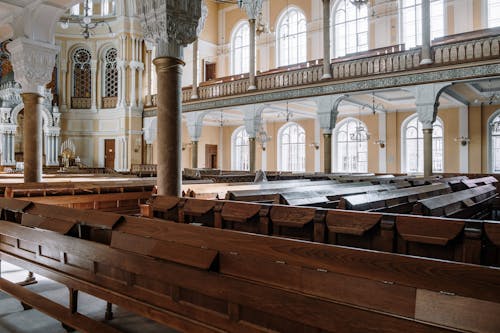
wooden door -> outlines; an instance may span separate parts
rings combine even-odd
[[[216,63],[206,62],[205,63],[205,81],[216,79]]]
[[[208,168],[217,168],[217,145],[206,144],[205,147],[205,167]]]
[[[107,168],[114,169],[115,155],[115,139],[105,139],[105,168]]]

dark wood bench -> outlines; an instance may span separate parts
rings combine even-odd
[[[479,219],[490,215],[488,208],[490,207],[490,203],[497,197],[496,187],[492,185],[484,185],[469,189],[418,201],[413,208],[413,214],[436,216],[442,216],[460,218],[473,218],[476,214]]]
[[[62,283],[75,290],[80,290],[179,330],[193,332],[260,332],[272,330],[286,332],[298,331],[305,332],[333,331],[342,332],[458,332],[499,332],[498,310],[500,306],[500,272],[497,268],[342,247],[232,231],[111,214],[120,222],[111,225],[111,239],[109,245],[33,226],[0,220],[0,258]],[[25,210],[21,214],[46,218],[57,231],[64,222],[46,214],[39,206],[36,212]],[[0,201],[4,211],[12,204],[17,212],[24,203],[7,202]],[[291,210],[309,210],[313,208],[282,207]],[[60,207],[68,212],[79,211]]]
[[[435,184],[393,190],[384,192],[376,192],[346,196],[340,199],[339,209],[389,212],[398,213],[410,213],[412,210],[415,203],[420,199],[432,197],[451,192],[451,187],[446,184],[437,183]]]

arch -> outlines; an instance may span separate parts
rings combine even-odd
[[[279,68],[281,66],[286,66],[307,61],[307,23],[305,14],[299,7],[291,5],[284,9],[278,18],[275,31],[276,31],[276,62]]]
[[[246,131],[245,126],[241,126],[234,130],[231,136],[231,170],[250,170],[249,159],[249,144],[248,135]]]
[[[305,140],[306,134],[304,128],[295,122],[288,122],[281,127],[278,131],[277,144],[278,142],[278,171],[286,171],[305,172],[305,163],[306,159],[305,152]]]
[[[368,134],[368,129],[365,123],[358,119],[350,117],[348,117],[338,123],[334,130],[333,151],[334,160],[336,164],[333,169],[340,172],[368,172],[368,138],[365,140],[352,139],[351,135],[361,128]]]
[[[331,19],[332,50],[331,50],[334,57],[341,57],[347,54],[368,50],[369,35],[368,12],[367,6],[356,7],[350,0],[338,0],[332,8]]]
[[[249,63],[250,41],[249,25],[247,21],[241,20],[235,26],[231,34],[231,71],[232,75],[235,75],[249,72]]]
[[[92,95],[91,86],[92,68],[91,63],[93,59],[93,55],[91,50],[86,45],[81,47],[73,47],[70,54],[71,68],[71,97],[80,98],[90,98]]]
[[[52,115],[48,109],[44,106],[41,107],[42,112],[43,124],[43,128],[45,131],[48,127],[53,126],[53,119]],[[19,114],[24,108],[24,103],[20,103],[13,108],[10,113],[10,123],[16,125],[18,125],[17,119]]]
[[[423,137],[422,126],[416,113],[407,117],[401,124],[401,172],[406,173],[423,173]],[[437,116],[433,124],[433,172],[444,172],[444,122]]]
[[[487,125],[487,149],[488,167],[488,171],[492,173],[500,173],[500,128],[494,128],[493,124],[496,121],[500,121],[500,109],[498,109],[488,118]]]

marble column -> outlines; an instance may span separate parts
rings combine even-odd
[[[130,93],[129,91],[130,101],[129,106],[133,108],[137,107],[136,94],[136,71],[138,67],[138,63],[135,61],[131,61],[129,65],[130,69]]]
[[[332,146],[332,135],[331,130],[323,130],[324,146],[324,173],[328,174],[332,172],[332,167],[331,169],[332,163],[332,150],[331,152]]]
[[[260,12],[262,11],[262,6],[263,0],[255,0],[251,1],[246,1],[241,4],[242,8],[246,11],[249,21],[250,34],[249,61],[250,61],[249,68],[249,86],[248,90],[252,90],[256,89],[256,85],[255,78],[256,71],[255,67],[256,63],[256,21]]]
[[[51,81],[53,69],[55,65],[55,57],[60,48],[54,45],[31,40],[23,37],[19,37],[6,46],[11,54],[11,61],[14,73],[14,79],[22,85],[22,92],[21,96],[24,104],[24,130],[23,145],[24,157],[24,182],[39,182],[42,178],[42,156],[43,150],[42,123],[42,110],[43,98],[40,93],[46,84]]]
[[[151,49],[147,48],[146,57],[146,72],[147,88],[147,92],[145,100],[146,100],[146,107],[152,106],[152,95],[151,97],[152,91],[152,82],[151,71],[152,55],[152,51]],[[148,43],[146,43],[146,46],[148,47]]]
[[[97,107],[97,78],[97,60],[93,59],[91,61],[91,109],[96,111]]]
[[[64,111],[68,110],[67,109],[66,86],[67,68],[67,64],[65,59],[61,59],[61,85],[60,89],[61,93],[61,109]]]
[[[144,65],[143,63],[139,63],[138,66],[137,71],[138,69],[138,104],[139,108],[142,108],[144,106],[143,97],[143,79]]]
[[[186,45],[193,42],[197,37],[196,33],[201,13],[202,2],[198,0],[170,1],[142,0],[143,6],[137,9],[145,39],[157,41],[157,57],[153,62],[156,67],[158,85],[157,118],[157,136],[158,148],[157,179],[158,195],[180,196],[181,192],[181,110],[182,82],[183,50]]]
[[[323,0],[323,59],[323,74],[322,79],[330,79],[332,78],[330,66],[331,57],[330,52],[330,0]]]
[[[420,64],[425,65],[432,64],[433,62],[432,58],[430,45],[431,39],[430,7],[430,0],[422,0],[421,11],[422,9],[422,41],[421,56],[421,60]]]
[[[199,66],[198,61],[198,39],[196,39],[193,43],[193,65],[192,90],[191,99],[198,99],[198,70]]]
[[[433,132],[432,123],[430,128],[423,128],[424,144],[424,177],[432,176],[433,167],[432,169],[433,164],[432,155],[432,145],[433,147],[432,138],[432,134]]]
[[[153,164],[152,147],[152,143],[146,143],[146,164]]]
[[[198,168],[198,141],[191,141],[191,145],[192,151],[191,149],[192,157],[191,155],[192,159],[191,167],[195,169],[196,168]]]
[[[250,172],[255,172],[256,170],[256,138],[254,137],[249,137],[249,166]]]

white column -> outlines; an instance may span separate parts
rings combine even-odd
[[[136,96],[136,76],[137,62],[135,61],[131,61],[129,66],[130,68],[131,79],[130,90],[130,101],[129,106],[134,108],[137,107]]]
[[[323,74],[322,79],[328,79],[332,78],[330,71],[330,63],[331,59],[330,50],[330,0],[323,0]]]
[[[97,60],[93,59],[91,61],[91,109],[96,111],[97,107],[97,103],[96,105],[97,99],[97,91],[96,84],[97,78],[96,80],[97,74]]]
[[[198,62],[198,37],[193,43],[193,65],[192,90],[191,99],[198,99],[198,69],[199,65]]]
[[[254,18],[249,20],[250,36],[250,45],[249,50],[250,54],[249,59],[250,62],[249,67],[249,85],[248,90],[255,90],[256,88],[256,83],[255,79],[256,71],[255,66],[256,68],[256,19]]]
[[[380,141],[383,141],[384,145],[383,149],[379,144],[378,148],[379,168],[379,172],[381,173],[385,173],[387,172],[386,151],[387,153],[386,145],[387,141],[386,134],[386,113],[381,111],[378,115],[379,138]]]
[[[459,109],[459,138],[469,138],[469,131],[468,127],[469,119],[469,113],[468,106],[461,106]],[[465,144],[459,143],[459,156],[460,154],[459,171],[461,173],[469,173],[468,161],[469,163],[469,143],[465,140]]]
[[[124,107],[126,106],[126,64],[123,60],[122,62],[121,69],[121,106]]]
[[[8,157],[7,145],[8,141],[7,140],[7,133],[2,132],[1,134],[0,132],[0,139],[2,143],[2,147],[1,158],[0,163],[1,161],[1,165],[7,165],[7,155]]]
[[[66,84],[67,70],[67,64],[66,59],[61,59],[61,85],[60,89],[61,93],[61,109],[65,111],[67,110],[66,92],[67,90]]]
[[[15,165],[15,144],[14,137],[15,139],[15,134],[16,133],[12,132],[7,135],[7,151],[8,153],[7,158],[8,164],[13,165]]]
[[[143,79],[144,65],[143,63],[139,63],[138,68],[138,104],[139,108],[142,108],[144,104],[143,101]]]
[[[421,11],[422,9],[422,41],[421,56],[421,60],[420,64],[424,65],[433,64],[431,53],[430,44],[431,40],[430,11],[430,0],[422,0]]]
[[[261,159],[262,161],[261,166],[261,170],[266,171],[267,169],[267,151],[268,147],[266,146],[268,145],[266,142],[265,147],[267,148],[263,149],[262,150]],[[267,133],[267,124],[264,120],[262,126],[262,127],[265,132]]]
[[[152,104],[151,91],[152,93],[152,80],[151,73],[152,53],[152,45],[149,44],[151,43],[146,42],[146,46],[147,50],[146,55],[146,71],[147,89],[146,102],[146,106],[151,106]]]
[[[123,81],[122,72],[121,65],[122,67],[122,61],[118,59],[117,62],[118,79],[118,83],[117,102],[117,107],[122,105],[122,82]]]

